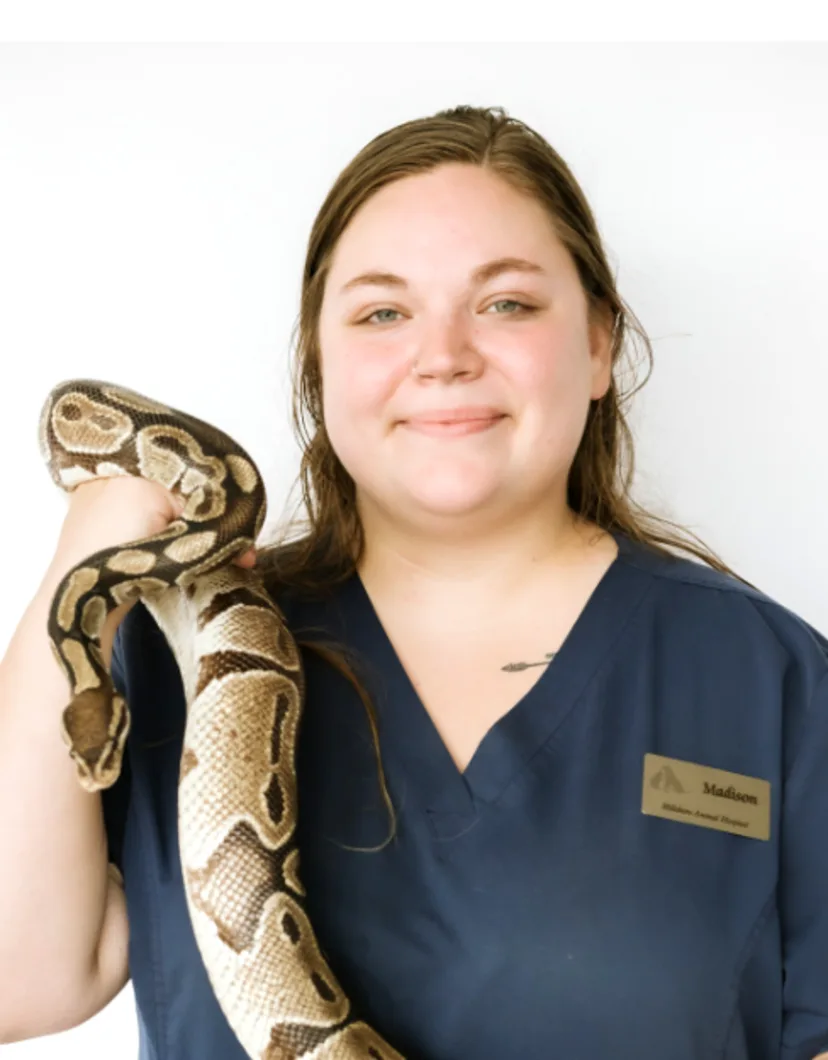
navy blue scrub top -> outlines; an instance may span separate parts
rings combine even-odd
[[[296,637],[336,637],[369,664],[359,670],[377,710],[385,775],[398,815],[397,838],[377,853],[343,849],[382,843],[389,830],[365,708],[348,681],[310,650],[303,650],[308,689],[297,754],[301,867],[311,921],[331,967],[361,1015],[409,1060],[805,1060],[828,1048],[828,639],[783,605],[725,575],[684,557],[667,558],[615,533],[619,551],[559,651],[531,689],[487,732],[464,772],[459,772],[408,677],[357,574],[325,601],[278,600]],[[116,638],[112,671],[133,715],[122,776],[102,797],[111,853],[124,875],[130,927],[129,960],[138,1013],[141,1060],[245,1060],[215,998],[192,934],[183,890],[177,838],[177,785],[185,720],[182,685],[172,652],[141,603],[126,616]],[[648,752],[770,782],[770,838],[765,840],[642,813],[642,768]]]

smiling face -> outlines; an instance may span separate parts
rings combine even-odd
[[[566,507],[566,480],[584,428],[590,400],[604,395],[611,381],[609,334],[588,326],[586,298],[570,255],[558,240],[543,209],[492,174],[476,166],[451,164],[386,185],[362,206],[338,241],[326,285],[319,324],[324,419],[332,447],[357,486],[357,501],[366,531],[378,522],[441,533],[506,520],[535,511],[559,520]],[[404,421],[416,415],[461,406],[490,406],[504,415],[484,430],[423,431]],[[516,268],[475,276],[482,266],[502,258],[521,259],[538,267],[526,272]],[[405,284],[358,284],[343,290],[358,275],[379,272],[397,275]]]

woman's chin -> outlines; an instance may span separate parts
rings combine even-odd
[[[455,517],[477,513],[489,505],[496,491],[491,485],[473,490],[466,485],[462,488],[456,485],[452,488],[437,488],[432,484],[429,488],[425,488],[423,483],[407,491],[404,507],[421,511],[425,515]]]

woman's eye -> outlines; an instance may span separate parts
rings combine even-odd
[[[493,303],[487,308],[486,312],[494,306],[501,305],[511,305],[520,307],[520,311],[533,312],[536,308],[512,299],[502,299]],[[382,308],[375,311],[358,323],[367,324],[380,313],[398,313],[398,311],[390,308]],[[497,313],[492,315],[517,315],[514,312],[510,313]],[[386,320],[378,323],[393,322]]]
[[[371,315],[360,322],[361,323],[368,323],[379,313],[397,313],[398,311],[388,308],[375,310]]]
[[[531,311],[534,308],[512,299],[502,299],[493,303],[488,307],[489,309],[496,305],[505,305],[503,304],[519,306],[521,310]],[[510,316],[515,314],[506,314]],[[502,314],[494,314],[497,315],[504,315]]]

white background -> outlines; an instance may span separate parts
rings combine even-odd
[[[457,104],[500,105],[541,132],[570,164],[596,214],[622,294],[652,338],[655,372],[634,406],[639,499],[695,531],[741,574],[828,634],[828,496],[826,280],[828,157],[828,46],[821,44],[507,44],[493,45],[8,45],[0,48],[0,448],[2,467],[0,650],[6,645],[52,554],[66,502],[41,463],[35,434],[40,407],[52,385],[69,377],[91,377],[119,382],[218,424],[246,446],[267,478],[271,526],[281,515],[300,460],[289,422],[288,345],[296,316],[306,241],[315,214],[337,174],[369,139],[392,125]],[[130,985],[103,1013],[68,1033],[2,1047],[3,1060],[106,1060],[137,1057],[137,1031]]]

